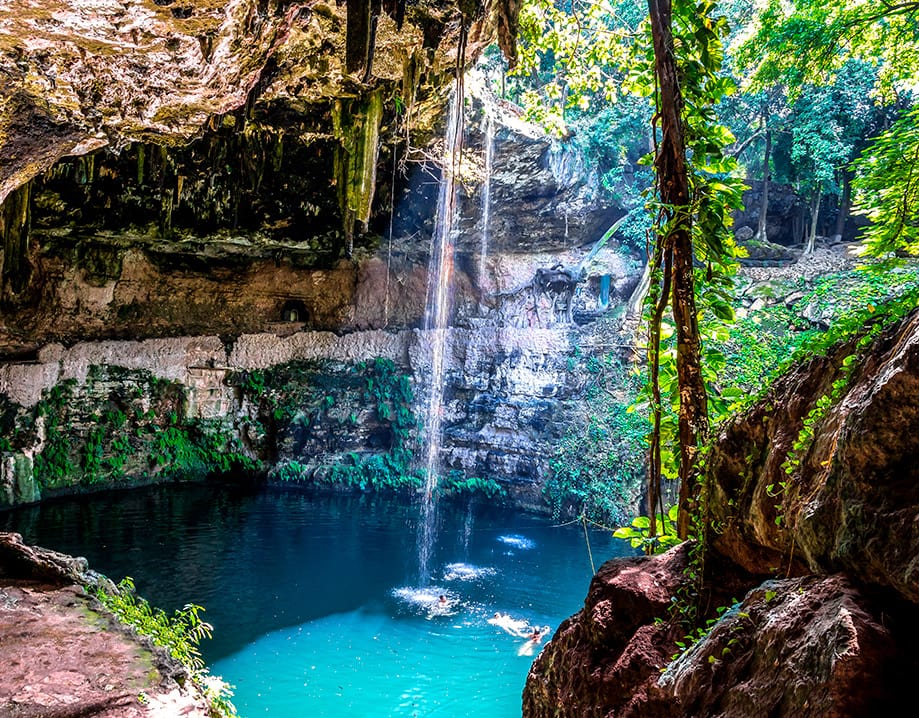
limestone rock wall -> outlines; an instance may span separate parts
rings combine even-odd
[[[430,380],[430,333],[423,330],[442,155],[440,141],[459,37],[466,32],[468,65],[496,35],[509,57],[519,4],[431,1],[395,6],[236,0],[232,3],[68,0],[53,7],[40,0],[21,13],[0,9],[0,95],[6,102],[0,121],[0,267],[0,421],[4,504],[27,502],[58,492],[179,477],[245,469],[298,480],[364,482],[371,468],[387,474],[415,471]],[[500,481],[515,502],[538,509],[551,458],[585,400],[582,367],[611,350],[594,339],[604,333],[641,272],[636,259],[614,241],[597,254],[590,249],[621,211],[607,202],[577,149],[523,123],[513,106],[479,95],[468,112],[463,165],[475,170],[461,180],[455,229],[442,467],[446,474]],[[407,377],[413,399],[371,396],[381,373]],[[491,177],[484,175],[486,115],[496,126]],[[377,14],[373,51],[361,47],[369,15]],[[486,189],[493,202],[487,227],[481,212]]]
[[[55,494],[232,472],[257,472],[279,480],[367,486],[371,467],[388,481],[419,474],[427,438],[422,427],[429,400],[432,331],[368,331],[341,334],[302,331],[243,335],[230,342],[211,336],[46,345],[32,359],[0,365],[0,449],[0,505],[26,504]],[[478,328],[455,328],[448,331],[441,469],[444,476],[496,481],[513,503],[540,511],[546,506],[542,493],[559,440],[573,429],[573,407],[584,400],[583,362],[608,350],[605,346],[591,347],[597,337],[569,323],[548,327],[497,327],[483,321]]]

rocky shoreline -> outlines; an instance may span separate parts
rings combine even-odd
[[[0,532],[0,643],[3,647],[4,668],[0,675],[0,714],[12,718],[80,718],[88,715],[100,718],[205,718],[211,715],[207,701],[191,680],[186,669],[163,650],[121,623],[93,596],[93,588],[100,586],[111,592],[116,590],[108,579],[88,569],[86,560],[23,544],[20,534]]]

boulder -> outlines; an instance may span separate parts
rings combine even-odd
[[[850,717],[882,715],[912,701],[910,679],[919,667],[916,655],[919,546],[919,380],[919,309],[895,325],[843,344],[799,366],[777,381],[760,401],[724,426],[708,459],[711,517],[709,547],[693,554],[690,570],[682,574],[691,554],[685,543],[660,556],[612,561],[601,568],[591,585],[584,609],[563,623],[534,663],[523,695],[524,716],[686,717]],[[679,630],[675,621],[692,617],[667,609],[694,606],[701,612],[691,625]]]

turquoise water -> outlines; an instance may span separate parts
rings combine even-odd
[[[172,486],[72,499],[0,515],[0,529],[20,531],[28,541],[89,558],[91,566],[115,579],[132,575],[139,591],[152,602],[170,610],[191,602],[203,605],[216,634],[201,647],[214,672],[236,686],[234,701],[242,716],[431,716],[509,718],[520,715],[521,693],[530,664],[541,647],[494,624],[494,613],[506,613],[521,624],[556,627],[582,605],[592,573],[583,529],[578,526],[556,527],[544,518],[485,507],[441,506],[429,585],[418,586],[416,532],[419,508],[405,501],[375,497],[312,496],[300,492],[270,489],[244,491],[202,486]],[[625,543],[592,531],[589,543],[596,563],[629,551]]]

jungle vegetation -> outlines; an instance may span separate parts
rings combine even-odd
[[[807,219],[797,230],[806,254],[814,251],[818,234],[841,238],[853,213],[862,218],[861,238],[869,274],[851,284],[855,305],[840,311],[820,337],[795,338],[793,355],[853,335],[868,316],[898,317],[917,304],[916,272],[898,267],[898,260],[919,254],[919,2],[895,0],[878,4],[847,0],[725,0],[527,0],[521,13],[519,62],[504,85],[506,95],[558,136],[573,136],[597,161],[604,186],[627,206],[646,206],[646,222],[632,225],[628,240],[647,253],[652,279],[645,304],[646,380],[638,398],[650,415],[648,491],[649,515],[633,528],[653,547],[660,522],[683,538],[703,532],[699,506],[703,455],[710,427],[740,405],[742,377],[726,375],[726,351],[769,350],[782,342],[758,342],[760,328],[742,324],[734,335],[727,329],[735,319],[735,274],[739,250],[731,228],[731,212],[739,207],[745,183],[761,182],[760,219],[754,239],[769,243],[765,220],[771,183],[789,184],[807,205]],[[668,521],[661,481],[679,480],[678,520]],[[778,352],[765,360],[772,374],[780,365]]]

